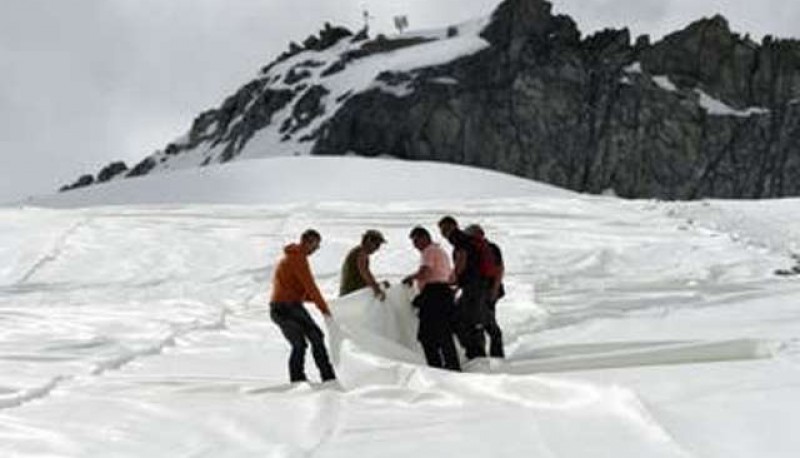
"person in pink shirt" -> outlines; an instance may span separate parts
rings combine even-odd
[[[417,337],[423,347],[428,366],[460,371],[460,364],[453,339],[452,322],[455,309],[453,288],[449,284],[452,273],[450,258],[446,251],[436,243],[432,242],[430,234],[424,227],[413,228],[409,236],[414,246],[421,254],[421,262],[417,271],[405,277],[403,283],[409,286],[416,281],[419,292],[412,304],[419,309],[419,325]]]

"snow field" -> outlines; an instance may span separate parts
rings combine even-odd
[[[773,275],[794,262],[790,255],[798,229],[794,200],[752,203],[706,202],[681,204],[582,196],[534,184],[519,187],[498,174],[487,174],[482,199],[431,194],[423,184],[437,181],[417,170],[420,180],[395,189],[391,178],[409,164],[390,161],[347,162],[360,178],[338,194],[323,172],[331,163],[303,158],[303,176],[279,168],[280,160],[263,161],[275,179],[259,181],[243,168],[207,169],[203,176],[187,173],[180,202],[84,207],[87,202],[115,202],[140,184],[139,199],[157,199],[173,177],[125,182],[43,200],[73,209],[0,208],[0,323],[0,449],[4,456],[392,456],[460,454],[467,456],[717,457],[792,456],[800,445],[793,430],[798,389],[798,286],[793,278]],[[414,315],[402,307],[409,292],[396,285],[386,303],[375,303],[365,291],[332,302],[335,320],[324,325],[340,379],[338,385],[286,384],[287,344],[268,317],[269,278],[282,246],[311,225],[324,234],[322,249],[310,259],[320,284],[327,297],[336,295],[340,262],[366,228],[380,229],[389,241],[372,259],[373,272],[395,284],[419,262],[407,236],[413,225],[423,224],[437,237],[434,224],[443,214],[452,214],[465,224],[478,221],[505,250],[508,296],[500,303],[498,317],[506,335],[507,361],[474,361],[459,375],[422,366],[413,338]],[[238,182],[245,203],[224,192],[225,205],[207,205],[209,175],[219,190]],[[479,182],[444,166],[429,168],[454,189]],[[324,201],[307,201],[307,186],[316,182],[329,193]],[[370,199],[353,202],[352,186]],[[313,379],[317,375],[309,355],[306,368]],[[408,200],[407,187],[420,191]],[[263,192],[271,185],[283,193]]]

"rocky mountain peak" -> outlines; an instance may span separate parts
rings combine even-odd
[[[522,44],[531,40],[545,41],[555,36],[570,40],[577,40],[580,35],[573,20],[567,16],[553,16],[552,11],[552,4],[544,0],[507,0],[498,6],[492,16],[490,24],[483,31],[480,35],[493,45],[503,48],[509,48],[512,55],[517,55]]]
[[[718,15],[693,22],[685,28],[667,36],[650,48],[643,50],[641,60],[651,73],[667,75],[681,87],[698,87],[735,106],[772,106],[779,100],[791,100],[800,95],[800,84],[789,81],[779,84],[777,90],[782,93],[777,99],[772,91],[776,85],[767,82],[782,77],[781,72],[800,70],[800,47],[794,46],[794,53],[776,53],[757,44],[746,35],[742,36],[730,30],[728,22],[723,16]],[[783,45],[791,46],[788,40]]]

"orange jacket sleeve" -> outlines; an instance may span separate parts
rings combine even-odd
[[[304,288],[306,298],[315,304],[320,311],[324,314],[329,314],[329,309],[327,304],[313,278],[308,260],[306,257],[301,257],[299,263],[297,271],[301,282]]]

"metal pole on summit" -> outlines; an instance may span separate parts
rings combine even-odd
[[[364,22],[364,27],[367,32],[369,31],[369,21],[375,17],[371,16],[368,10],[366,3],[362,3],[361,5],[362,9],[362,15]]]

